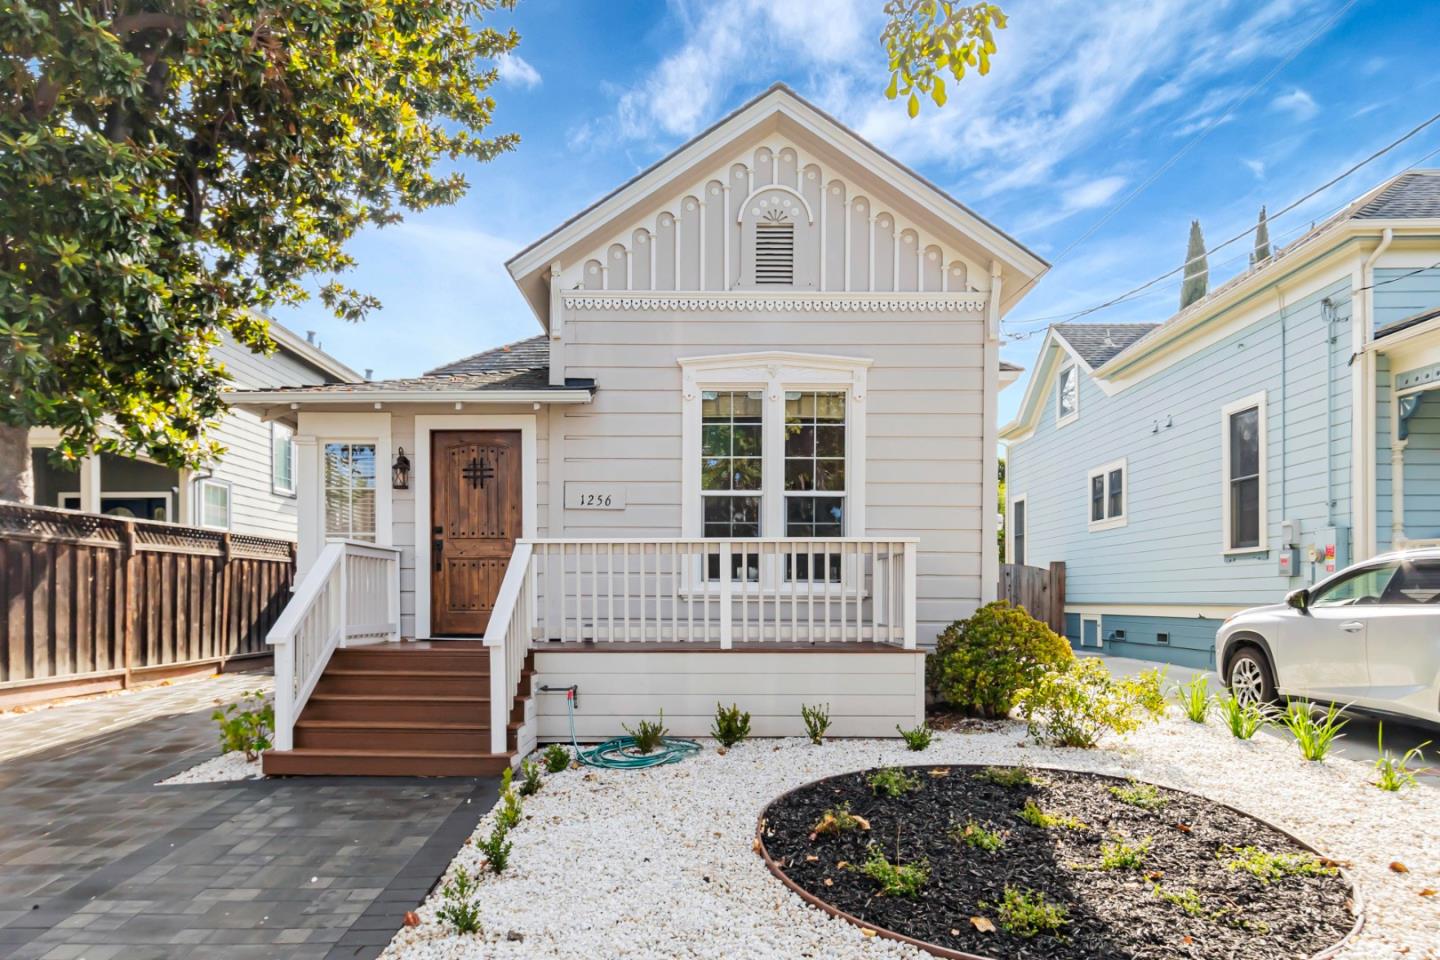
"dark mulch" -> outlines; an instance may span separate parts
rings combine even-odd
[[[764,815],[762,831],[766,850],[796,885],[862,921],[949,949],[1009,960],[1100,960],[1104,958],[1220,958],[1246,960],[1307,957],[1341,940],[1354,924],[1349,883],[1341,875],[1291,876],[1265,884],[1247,872],[1227,869],[1228,848],[1253,846],[1272,853],[1302,853],[1304,849],[1284,834],[1252,818],[1194,795],[1162,789],[1163,804],[1153,812],[1120,802],[1108,789],[1126,781],[1078,772],[1038,771],[1043,783],[1006,788],[975,778],[976,766],[909,767],[922,780],[919,789],[898,799],[874,796],[859,772],[812,783],[774,801]],[[1026,938],[1001,930],[996,904],[1007,885],[1039,891],[1069,912],[1062,931]],[[863,864],[872,841],[894,862],[929,861],[929,881],[918,898],[879,896],[873,879],[837,863]],[[1102,843],[1119,837],[1136,844],[1150,838],[1151,846],[1140,869],[1099,869]],[[826,811],[848,801],[851,812],[870,820],[871,830],[811,838],[812,829]],[[971,820],[1005,834],[1005,845],[994,853],[972,848],[950,837],[951,828]],[[1082,830],[1035,827],[1016,816],[1028,797],[1049,813],[1077,818],[1088,827]],[[1198,917],[1154,894],[1155,884],[1174,893],[1193,890],[1205,914]],[[971,923],[972,916],[995,921],[995,932],[981,932]]]

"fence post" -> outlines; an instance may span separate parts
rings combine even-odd
[[[132,673],[138,640],[139,594],[139,578],[140,560],[136,547],[136,534],[134,521],[126,520],[121,523],[121,543],[119,579],[121,589],[119,616],[121,634],[120,639],[123,673],[122,687],[128,689],[131,685]]]
[[[731,574],[731,543],[725,540],[719,547],[720,571],[720,637],[721,649],[731,649],[733,642],[732,579]]]
[[[1065,610],[1066,566],[1063,561],[1052,561],[1049,566],[1048,610],[1051,629],[1063,636],[1065,631]]]

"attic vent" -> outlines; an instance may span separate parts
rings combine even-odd
[[[793,222],[787,219],[762,219],[755,223],[755,281],[757,285],[775,285],[794,286],[794,273],[795,228]]]

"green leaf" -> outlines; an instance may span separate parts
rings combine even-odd
[[[936,77],[932,94],[932,99],[937,107],[943,107],[947,99],[945,83],[942,78]]]
[[[913,91],[909,98],[907,107],[908,115],[912,119],[918,115],[920,110],[920,103],[917,95]]]
[[[898,81],[899,79],[898,72],[892,72],[890,82],[885,91],[885,95],[887,99],[892,100],[896,98],[898,91]]]

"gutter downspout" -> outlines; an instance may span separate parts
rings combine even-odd
[[[1373,352],[1366,349],[1373,336],[1373,292],[1370,288],[1374,265],[1393,243],[1393,229],[1384,228],[1378,246],[1361,262],[1357,271],[1352,272],[1352,328],[1351,332],[1352,366],[1358,365],[1358,369],[1352,370],[1352,481],[1351,502],[1353,562],[1370,558],[1376,551],[1375,461],[1377,454],[1374,444],[1375,426],[1375,358]]]

